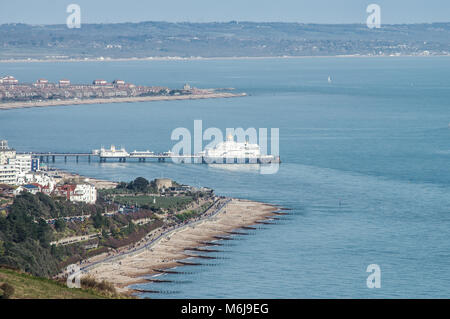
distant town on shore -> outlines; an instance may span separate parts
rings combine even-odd
[[[43,78],[39,79],[34,83],[22,83],[12,75],[0,77],[0,102],[40,101],[82,99],[107,98],[134,97],[157,96],[169,96],[208,94],[213,90],[192,88],[188,83],[182,89],[171,89],[167,87],[159,86],[144,86],[127,83],[123,80],[119,79],[109,82],[103,79],[99,79],[93,80],[92,84],[74,84],[68,79],[61,79],[56,83],[52,83],[48,80]]]

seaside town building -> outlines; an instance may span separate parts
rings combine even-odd
[[[12,185],[16,183],[17,175],[16,165],[15,161],[16,151],[13,149],[9,148],[7,140],[1,140],[0,143],[0,184],[7,184]]]
[[[56,100],[81,99],[131,97],[162,95],[199,94],[207,92],[193,88],[187,84],[184,86],[183,90],[171,90],[167,87],[155,86],[137,86],[131,83],[127,83],[123,80],[117,79],[110,83],[103,79],[96,79],[90,84],[71,84],[71,81],[67,79],[61,79],[56,83],[52,83],[47,80],[42,78],[31,84],[21,83],[12,76],[0,77],[0,103],[5,102],[16,102],[33,101]]]
[[[10,76],[1,77],[0,80],[0,84],[7,85],[15,85],[19,83],[19,81],[12,76],[8,75]]]
[[[75,202],[82,202],[90,204],[94,204],[97,199],[97,191],[95,187],[86,180],[82,183],[74,184],[67,184],[58,186],[55,177],[44,171],[40,171],[38,159],[32,158],[32,154],[17,154],[16,150],[9,147],[7,140],[0,140],[0,185],[2,185],[1,190],[8,190],[8,194],[4,191],[0,192],[3,195],[12,194],[16,196],[25,191],[34,194],[41,192],[49,195],[53,194],[63,196],[69,200]]]
[[[59,79],[59,83],[58,81],[60,87],[63,87],[70,86],[71,83],[70,80],[66,79],[61,79],[60,81]]]
[[[106,80],[100,79],[95,80],[93,81],[93,85],[101,86],[106,85],[108,84]]]
[[[41,191],[41,186],[36,184],[28,184],[21,186],[17,187],[14,191],[14,195],[18,195],[25,191],[30,193],[32,194],[36,194]]]
[[[173,181],[170,179],[163,178],[159,179],[155,179],[155,183],[158,190],[168,189],[173,186]]]
[[[82,202],[90,204],[94,204],[97,199],[97,191],[94,185],[87,183],[83,183],[81,184],[68,184],[57,186],[54,192],[56,195],[64,197],[68,200],[74,202]]]
[[[117,79],[113,81],[113,84],[117,86],[121,86],[125,85],[125,82],[126,81]]]
[[[22,182],[24,175],[30,172],[35,172],[39,170],[39,160],[32,158],[31,154],[17,154],[15,149],[9,148],[7,140],[0,140],[0,183],[4,184],[15,185],[23,184]]]

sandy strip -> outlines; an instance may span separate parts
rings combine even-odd
[[[56,174],[61,177],[61,180],[70,181],[70,180],[74,180],[77,182],[82,182],[87,180],[89,183],[93,184],[96,188],[97,189],[110,189],[115,188],[119,184],[116,182],[112,182],[112,181],[96,179],[91,177],[87,177],[74,173],[69,172],[59,169],[57,169]]]
[[[133,292],[128,286],[132,284],[146,282],[142,276],[155,273],[153,269],[166,269],[181,265],[177,261],[188,257],[185,248],[199,247],[203,246],[202,241],[216,240],[215,236],[228,236],[228,232],[244,226],[252,225],[259,220],[263,220],[267,216],[271,216],[276,207],[268,204],[240,199],[233,199],[216,215],[208,219],[203,220],[195,225],[185,227],[169,234],[147,249],[136,255],[123,257],[122,259],[97,264],[96,266],[87,270],[87,273],[99,280],[105,280],[114,284],[119,292],[128,293]],[[190,255],[195,255],[195,252],[189,252]],[[246,230],[238,230],[244,232]]]
[[[212,98],[226,98],[247,96],[245,93],[233,93],[224,92],[220,93],[216,93],[194,94],[190,95],[168,96],[155,96],[133,97],[105,98],[83,99],[77,99],[54,101],[26,102],[14,102],[0,103],[0,110],[4,110],[26,108],[36,107],[59,106],[70,105],[93,104],[123,103],[143,102],[150,101],[158,101],[181,100],[209,99]]]

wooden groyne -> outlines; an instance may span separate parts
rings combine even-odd
[[[185,266],[200,266],[204,264],[200,263],[186,262],[182,261],[177,261],[177,263],[178,263]]]
[[[273,214],[278,215],[289,215],[289,213],[283,212],[274,211]]]
[[[161,269],[154,269],[152,270],[159,273],[174,274],[182,274],[183,272],[174,271]]]
[[[265,218],[269,220],[280,220],[280,218],[271,216],[266,216]]]
[[[233,238],[221,236],[212,236],[215,238],[221,240],[233,240]]]
[[[189,250],[193,251],[209,253],[216,252],[221,252],[220,250],[210,249],[204,249],[192,247],[187,247],[189,248],[185,248],[185,250]]]
[[[142,293],[148,293],[159,294],[162,292],[154,290],[140,289],[135,289],[137,288],[133,289],[134,291]]]
[[[157,279],[144,279],[150,282],[157,283],[171,283],[174,281],[169,280]]]
[[[256,224],[273,225],[275,223],[272,223],[264,221],[255,221]]]
[[[225,232],[232,235],[250,235],[247,233],[239,232],[231,231],[229,232]]]
[[[201,241],[199,243],[206,246],[223,246],[223,244],[217,242]]]
[[[208,259],[217,259],[217,257],[208,256],[200,255],[186,255],[187,257],[192,258]]]

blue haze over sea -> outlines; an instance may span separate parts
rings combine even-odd
[[[224,131],[228,127],[280,127],[280,154],[283,162],[277,175],[259,175],[257,170],[162,163],[103,163],[69,160],[67,164],[60,160],[51,165],[88,176],[113,180],[130,180],[142,175],[149,179],[164,176],[188,184],[213,187],[217,194],[252,199],[292,208],[292,214],[272,225],[225,243],[210,265],[180,268],[186,275],[164,275],[175,283],[139,285],[172,294],[147,295],[152,298],[167,297],[217,298],[226,297],[274,298],[347,297],[450,297],[450,57],[400,58],[323,58],[175,61],[155,61],[0,64],[0,74],[12,74],[21,81],[30,82],[42,77],[55,81],[64,77],[83,84],[96,78],[121,79],[138,84],[180,87],[186,82],[197,87],[233,87],[250,95],[243,98],[69,106],[0,111],[0,135],[19,151],[88,151],[112,144],[125,146],[128,151],[139,150],[167,151],[174,145],[169,136],[175,127],[186,127],[193,131],[193,120],[202,119],[204,128],[217,127]],[[381,266],[381,289],[366,288],[366,266],[374,263]]]

